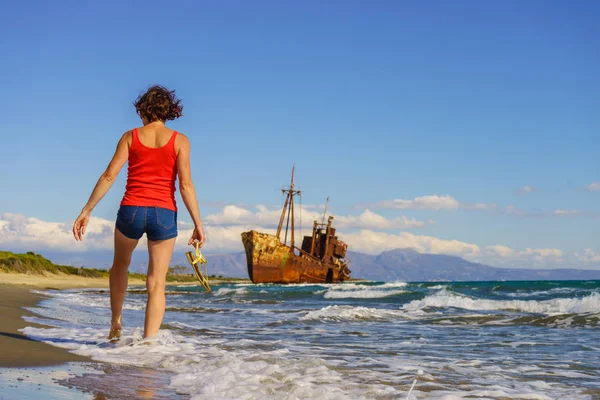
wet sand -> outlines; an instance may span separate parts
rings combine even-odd
[[[39,327],[40,325],[25,322],[22,317],[33,315],[23,308],[33,306],[43,299],[43,295],[32,293],[32,290],[79,288],[106,288],[110,285],[108,278],[93,278],[65,275],[54,275],[50,276],[4,273],[0,273],[0,313],[2,322],[0,326],[0,367],[49,366],[74,361],[90,361],[87,357],[78,356],[56,347],[30,339],[18,331],[27,326]],[[137,279],[129,279],[129,286],[145,286],[145,281]]]
[[[0,330],[0,399],[17,400],[45,398],[54,399],[86,398],[99,400],[140,398],[158,400],[190,398],[168,390],[169,375],[163,372],[142,368],[113,365],[97,362],[85,357],[70,353],[66,350],[30,339],[18,330],[27,326],[40,327],[41,325],[27,322],[22,318],[33,314],[23,308],[34,306],[45,297],[31,290],[62,289],[78,287],[108,287],[108,279],[49,277],[44,277],[14,274],[0,274],[0,313],[1,317]],[[145,285],[143,281],[129,281],[130,285]],[[11,279],[4,279],[7,275]]]
[[[90,361],[87,357],[75,355],[65,350],[41,342],[33,341],[18,331],[27,326],[40,327],[40,325],[25,322],[22,317],[33,315],[22,307],[31,307],[43,299],[43,295],[30,292],[34,290],[80,288],[108,288],[109,284],[108,278],[90,278],[74,276],[60,275],[47,276],[5,273],[0,273],[0,313],[1,317],[0,330],[0,367],[50,366],[73,361]],[[129,279],[129,286],[145,286],[145,281],[137,279]],[[198,285],[198,282],[175,282],[167,284],[186,285]],[[213,284],[219,282],[211,280]]]
[[[41,326],[32,323],[28,323],[23,320],[22,315],[33,315],[22,307],[32,307],[44,297],[33,293],[30,288],[2,283],[0,287],[0,313],[2,321],[0,325],[0,367],[19,367],[55,365],[73,361],[89,361],[88,358],[69,353],[65,350],[41,342],[33,341],[18,331],[27,326]]]
[[[32,307],[43,299],[43,295],[35,294],[30,291],[35,290],[77,288],[104,288],[108,287],[108,278],[91,278],[63,275],[48,276],[5,273],[0,273],[0,313],[2,322],[0,326],[0,367],[25,367],[54,365],[76,361],[90,361],[87,357],[78,356],[67,351],[41,342],[35,341],[22,334],[19,330],[27,326],[39,327],[40,325],[25,322],[22,317],[33,315],[23,307]],[[129,285],[145,285],[144,281],[137,279],[130,279]]]

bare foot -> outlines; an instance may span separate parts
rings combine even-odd
[[[111,322],[111,328],[109,332],[108,339],[111,340],[117,340],[121,337],[122,329],[120,318],[116,321]]]

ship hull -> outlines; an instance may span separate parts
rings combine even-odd
[[[249,279],[254,283],[276,283],[280,284],[303,283],[341,283],[345,278],[337,264],[325,264],[319,260],[304,254],[294,254],[289,246],[281,244],[277,237],[264,233],[251,231],[242,233],[242,240],[246,254]]]

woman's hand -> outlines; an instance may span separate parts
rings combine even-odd
[[[187,245],[192,245],[196,241],[200,242],[199,243],[199,247],[202,247],[206,239],[206,237],[204,233],[203,227],[200,223],[200,225],[195,227],[192,236],[189,241]]]
[[[73,232],[74,236],[77,241],[82,241],[85,230],[89,221],[90,213],[85,211],[82,211],[81,213],[74,223],[73,228]]]

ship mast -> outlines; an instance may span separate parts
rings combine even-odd
[[[321,224],[324,225],[325,218],[327,210],[327,208],[329,200],[329,195],[326,200],[325,209],[323,215]]]
[[[287,242],[287,236],[288,230],[290,223],[290,215],[291,217],[291,243],[290,247],[293,249],[295,244],[294,229],[295,231],[294,222],[294,195],[300,195],[301,191],[294,189],[294,175],[295,165],[292,169],[291,181],[289,189],[282,189],[282,193],[287,194],[280,218],[279,224],[277,230],[277,238],[281,241],[280,237],[284,219],[287,212],[287,217],[285,233],[284,246]]]

